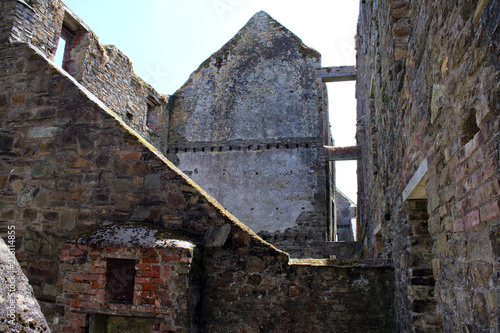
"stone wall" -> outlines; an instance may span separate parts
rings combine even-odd
[[[0,22],[0,31],[2,42],[12,42],[16,41],[23,42],[29,42],[40,50],[46,57],[50,58],[55,55],[60,35],[64,17],[64,10],[62,1],[56,0],[46,0],[42,1],[32,0],[4,0],[0,5],[2,12],[2,22]]]
[[[53,59],[56,52],[64,52],[64,59],[62,67],[122,118],[126,123],[157,147],[166,146],[168,126],[167,104],[166,96],[162,96],[134,73],[132,63],[129,58],[112,45],[101,45],[97,37],[87,25],[60,0],[38,1],[9,0],[1,2],[3,19],[0,25],[1,40],[9,41],[29,42],[44,54],[48,59]],[[66,47],[64,51],[57,48],[61,38],[66,39]]]
[[[42,332],[50,332],[46,321],[27,278],[22,271],[15,257],[15,228],[11,223],[8,227],[6,237],[7,245],[0,236],[0,330],[3,332],[25,332],[29,333]]]
[[[176,163],[178,167],[204,188],[240,219],[268,240],[288,251],[295,257],[326,256],[324,244],[327,230],[329,175],[328,166],[317,152],[325,144],[331,144],[326,104],[325,85],[317,78],[316,69],[320,67],[320,55],[303,44],[300,39],[263,12],[259,13],[227,44],[203,63],[183,87],[168,99],[134,74],[131,60],[113,46],[101,45],[97,37],[83,21],[59,0],[28,2],[11,0],[2,4],[5,16],[9,18],[2,29],[13,40],[32,43],[50,59],[54,57],[60,38],[67,40],[64,52],[63,68],[118,115],[132,128]]]
[[[498,235],[500,216],[499,153],[499,67],[498,52],[500,7],[498,1],[413,1],[362,1],[357,40],[358,142],[362,150],[362,159],[358,167],[361,217],[360,236],[365,242],[367,255],[392,259],[395,267],[398,322],[400,331],[443,331],[447,332],[499,331],[499,267]]]
[[[324,84],[316,77],[316,69],[320,67],[320,54],[306,46],[292,33],[265,13],[260,11],[230,41],[210,57],[192,74],[187,82],[174,94],[175,102],[171,117],[168,157],[183,171],[218,200],[243,222],[267,240],[296,257],[322,256],[320,249],[326,238],[327,218],[327,164],[319,157],[318,149],[330,141]]]
[[[352,211],[356,208],[353,202],[337,189],[335,192],[335,217],[337,232],[338,241],[354,242],[354,237],[352,225]]]
[[[100,45],[97,36],[90,32],[74,36],[69,49],[67,48],[68,54],[62,67],[67,71],[116,113],[131,127],[159,149],[165,149],[169,129],[166,96],[158,94],[153,88],[134,73],[131,60],[113,45]]]
[[[289,256],[266,243],[237,220],[182,173],[168,160],[135,132],[117,115],[66,73],[53,66],[38,50],[26,44],[17,43],[2,47],[0,67],[8,70],[0,72],[0,86],[4,87],[0,96],[1,133],[0,196],[0,231],[5,237],[7,224],[16,226],[16,255],[32,286],[50,325],[58,331],[67,320],[81,324],[82,316],[71,318],[71,310],[56,301],[57,297],[69,297],[67,281],[73,278],[71,274],[61,280],[60,273],[69,272],[65,257],[80,249],[65,245],[68,239],[113,223],[142,222],[158,224],[190,239],[203,250],[201,287],[202,293],[202,306],[198,308],[202,330],[225,333],[234,331],[263,332],[271,330],[278,332],[324,332],[334,327],[339,332],[349,332],[353,326],[368,332],[387,332],[393,328],[392,284],[392,268],[385,263],[361,264],[324,261],[289,262]],[[83,273],[88,262],[79,262]],[[102,273],[102,266],[94,267]],[[86,284],[92,286],[91,277]],[[131,315],[127,310],[122,316]],[[317,318],[312,326],[311,318]]]

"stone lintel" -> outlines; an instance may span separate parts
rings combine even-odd
[[[90,31],[90,29],[88,25],[77,15],[66,5],[64,4],[65,15],[64,16],[64,24],[72,33],[81,32],[86,32]]]
[[[410,180],[405,188],[403,192],[403,200],[416,199],[423,199],[427,198],[425,186],[425,181],[424,177],[428,169],[427,160],[425,158]]]
[[[322,79],[322,82],[329,82],[352,81],[356,81],[356,71],[355,66],[335,66],[333,67],[325,67],[317,69],[317,76]]]
[[[358,146],[337,147],[333,146],[323,146],[323,148],[321,151],[322,157],[328,160],[357,160],[361,158],[361,154],[360,147]]]

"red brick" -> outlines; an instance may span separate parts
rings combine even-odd
[[[177,256],[162,256],[162,261],[179,261],[179,257]]]
[[[141,270],[151,270],[151,265],[149,264],[136,264],[136,269]]]
[[[468,202],[468,199],[466,198],[462,200],[457,202],[456,207],[458,211],[459,216],[461,216],[465,215],[466,209],[467,211],[469,206]]]
[[[161,267],[159,264],[154,264],[152,265],[151,266],[151,270],[154,271],[160,271]]]
[[[76,327],[85,327],[85,320],[71,320],[69,323],[71,326]]]
[[[76,300],[72,300],[70,304],[71,307],[83,307],[81,306],[85,303],[82,301]]]
[[[61,256],[60,259],[61,262],[72,262],[74,259],[74,257],[72,256]]]
[[[496,201],[490,203],[482,207],[481,206],[480,213],[481,221],[483,222],[496,218],[500,217],[500,200],[496,200]]]
[[[467,163],[461,163],[457,168],[455,174],[455,178],[457,182],[459,182],[464,179],[467,174],[468,169],[467,167]]]
[[[480,223],[479,210],[474,210],[465,216],[465,221],[464,219],[465,225],[465,227],[468,229],[477,225]]]
[[[160,327],[160,331],[175,331],[175,327],[171,325],[163,324],[161,324]]]
[[[490,158],[485,160],[488,161],[485,165],[484,164],[480,174],[482,182],[484,182],[491,178],[491,177],[497,173],[497,168],[495,165],[494,160]]]
[[[84,320],[86,318],[86,314],[82,313],[78,313],[71,311],[65,315],[65,318],[68,319],[79,319]]]
[[[151,279],[150,278],[140,277],[136,277],[135,279],[135,283],[151,283]]]
[[[72,274],[71,276],[71,280],[75,282],[82,282],[84,281],[83,276],[82,274]]]
[[[92,269],[92,273],[102,275],[100,274],[105,274],[106,272],[106,268],[102,267],[93,267]]]
[[[157,263],[158,261],[156,257],[143,257],[141,261],[144,263]]]
[[[88,301],[90,300],[90,296],[87,294],[78,294],[76,298],[77,300],[84,301]]]
[[[105,288],[105,282],[91,282],[90,287],[94,289],[101,289]]]
[[[147,277],[160,277],[160,272],[152,271],[144,271],[142,275],[142,276]]]
[[[91,274],[86,274],[82,276],[83,279],[87,281],[95,281],[99,280],[100,276],[99,275]]]

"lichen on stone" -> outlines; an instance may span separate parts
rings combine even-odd
[[[185,239],[184,237],[151,224],[141,223],[122,223],[120,224],[115,224],[98,229],[70,241],[78,244],[98,247],[105,246],[131,247],[148,248],[161,248],[174,247],[194,250],[195,244]]]

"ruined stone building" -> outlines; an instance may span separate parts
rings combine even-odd
[[[500,218],[499,1],[361,0],[358,25],[356,67],[322,67],[319,54],[263,11],[256,14],[229,42],[200,65],[179,90],[167,98],[134,74],[131,61],[114,46],[101,45],[92,30],[59,0],[0,0],[0,231],[3,239],[0,243],[0,327],[3,331],[58,332],[499,332]],[[325,82],[356,79],[357,114],[357,147],[335,147],[329,132]],[[358,160],[358,200],[353,204],[334,189],[334,160]],[[67,40],[62,68],[52,63],[60,38]],[[355,236],[342,220],[356,216]],[[348,213],[340,206],[357,207]]]

